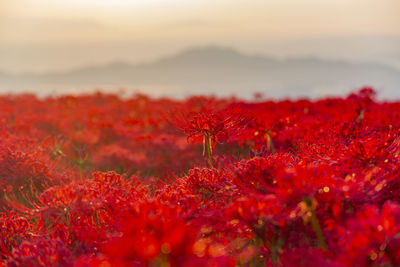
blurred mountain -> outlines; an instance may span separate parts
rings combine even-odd
[[[269,97],[300,97],[304,96],[313,97],[342,94],[366,85],[375,86],[384,98],[400,98],[400,70],[381,63],[356,63],[341,61],[330,61],[312,57],[290,58],[280,60],[260,55],[248,55],[229,48],[211,46],[192,49],[148,63],[135,65],[122,62],[117,62],[105,65],[88,67],[66,72],[12,76],[0,73],[0,89],[7,88],[50,88],[55,89],[73,87],[88,88],[92,87],[136,88],[142,92],[152,94],[152,88],[159,88],[157,93],[168,96],[178,96],[194,94],[238,95],[244,97],[248,97],[259,91]]]

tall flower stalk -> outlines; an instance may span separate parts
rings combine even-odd
[[[216,144],[227,140],[238,132],[242,119],[238,114],[239,113],[229,112],[232,110],[224,110],[216,113],[208,110],[205,110],[193,116],[191,120],[189,120],[184,117],[175,121],[175,125],[186,133],[188,137],[188,139],[193,141],[201,139],[203,140],[203,156],[207,155],[207,159],[210,167],[214,168],[213,159],[213,155]]]
[[[205,156],[205,152],[207,149],[207,154],[210,167],[213,168],[213,158],[212,160],[213,148],[212,137],[208,134],[205,132],[203,132],[203,156]]]
[[[317,237],[318,246],[324,250],[326,250],[328,249],[320,224],[316,215],[315,208],[315,206],[311,198],[307,197],[304,198],[305,205],[306,204],[308,209],[311,216],[310,220],[314,231]]]

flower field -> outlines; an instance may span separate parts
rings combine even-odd
[[[88,95],[51,97],[39,99],[32,95],[1,96],[0,104],[0,266],[166,266],[400,266],[400,102],[379,102],[372,88],[365,88],[346,97],[315,100],[245,101],[233,98],[193,97],[184,100],[154,99],[138,94],[127,99],[101,93]]]

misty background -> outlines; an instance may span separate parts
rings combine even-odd
[[[234,95],[249,98],[256,92],[261,92],[266,97],[278,98],[287,97],[321,97],[329,95],[344,95],[363,86],[372,86],[377,89],[380,97],[390,100],[400,98],[400,2],[395,0],[343,0],[331,1],[309,0],[264,0],[244,1],[212,0],[196,1],[166,0],[132,1],[127,0],[0,0],[0,93],[12,93],[29,92],[43,96],[57,94],[93,92],[100,89],[107,92],[144,93],[154,96],[182,97],[195,94]]]

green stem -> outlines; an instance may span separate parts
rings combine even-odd
[[[358,115],[358,116],[356,120],[357,123],[359,123],[363,120],[365,111],[365,109],[362,109]]]
[[[209,163],[211,168],[213,168],[212,153],[212,143],[211,136],[207,134],[205,134],[206,147],[208,156]]]
[[[279,248],[278,239],[274,233],[274,235],[272,239],[271,256],[271,261],[274,265],[275,264],[279,263],[279,256],[278,252]]]
[[[312,204],[312,200],[308,197],[305,198],[305,203],[306,203],[311,213],[311,223],[315,233],[317,237],[318,244],[323,250],[327,250],[328,248],[320,225],[314,208]]]
[[[267,145],[268,149],[272,152],[270,153],[273,154],[275,153],[275,149],[274,144],[270,135],[270,131],[267,131],[266,135],[267,141]]]

